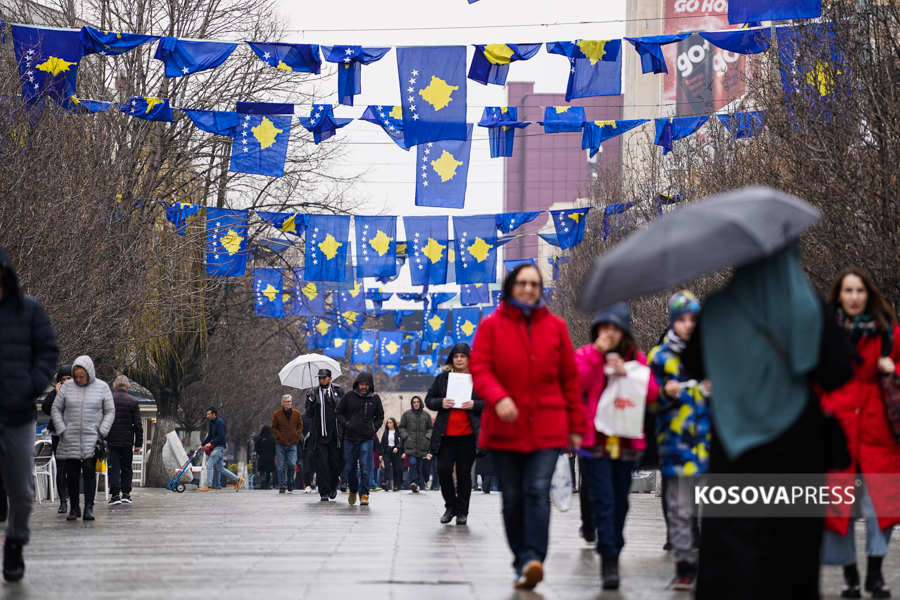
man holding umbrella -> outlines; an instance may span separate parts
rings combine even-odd
[[[311,429],[310,442],[313,446],[309,453],[316,466],[316,478],[321,502],[336,498],[338,480],[344,465],[342,450],[342,432],[337,421],[335,411],[337,403],[345,393],[342,387],[332,383],[332,373],[330,369],[323,368],[318,371],[319,386],[308,390],[306,397],[305,412],[311,421]]]

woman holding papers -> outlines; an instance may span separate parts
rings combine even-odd
[[[465,343],[458,343],[452,348],[442,372],[436,377],[426,396],[425,402],[427,409],[438,411],[431,439],[431,454],[437,457],[437,468],[441,491],[445,501],[445,512],[439,521],[445,525],[455,517],[457,525],[466,525],[472,486],[471,472],[476,458],[476,442],[479,431],[480,419],[484,404],[473,392],[469,366],[470,346]],[[454,466],[456,470],[456,486],[453,480]]]

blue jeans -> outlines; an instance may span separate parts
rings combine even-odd
[[[207,486],[213,486],[217,489],[221,489],[217,475],[223,474],[231,481],[235,483],[240,479],[230,471],[225,468],[224,461],[225,447],[216,447],[208,457],[207,466]]]
[[[278,484],[281,489],[286,488],[286,481],[285,468],[289,468],[289,480],[293,484],[297,459],[297,445],[282,445],[278,444],[276,447],[276,457]]]
[[[547,553],[549,533],[551,480],[560,451],[552,449],[526,453],[503,451],[491,451],[494,468],[500,482],[504,523],[509,545],[515,557],[513,565],[518,575],[531,560],[544,561]]]
[[[865,485],[862,485],[859,497],[861,515],[865,518],[866,536],[866,556],[885,557],[887,553],[893,527],[888,527],[882,531],[879,527],[878,518]],[[855,516],[850,519],[847,534],[843,535],[830,531],[825,530],[822,549],[822,563],[826,565],[842,566],[857,563],[854,529]]]
[[[409,485],[416,483],[420,489],[424,489],[427,482],[428,474],[426,468],[428,466],[428,462],[425,457],[417,457],[409,456],[410,461],[409,474]]]
[[[601,458],[586,458],[583,462],[583,484],[587,484],[593,522],[597,532],[597,542],[596,549],[599,554],[609,557],[617,557],[625,543],[623,533],[629,502],[628,496],[630,492],[632,472],[635,465],[634,461],[611,460],[608,456]]]
[[[345,470],[348,480],[348,486],[350,493],[368,495],[372,479],[373,461],[373,440],[362,441],[348,440],[344,439],[343,448],[345,464]],[[358,466],[360,475],[356,475]]]

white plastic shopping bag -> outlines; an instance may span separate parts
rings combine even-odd
[[[569,460],[565,453],[561,453],[558,458],[551,481],[550,497],[553,504],[559,511],[563,512],[567,511],[571,508],[572,496],[572,483],[570,471]]]
[[[608,383],[599,400],[594,422],[595,430],[608,436],[617,436],[623,438],[641,438],[643,432],[647,390],[651,373],[650,369],[636,361],[626,361],[624,365],[626,376],[608,375]]]

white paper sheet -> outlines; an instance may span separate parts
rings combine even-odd
[[[449,374],[446,397],[454,400],[453,408],[462,408],[462,403],[472,399],[473,383],[471,374],[453,373]]]

